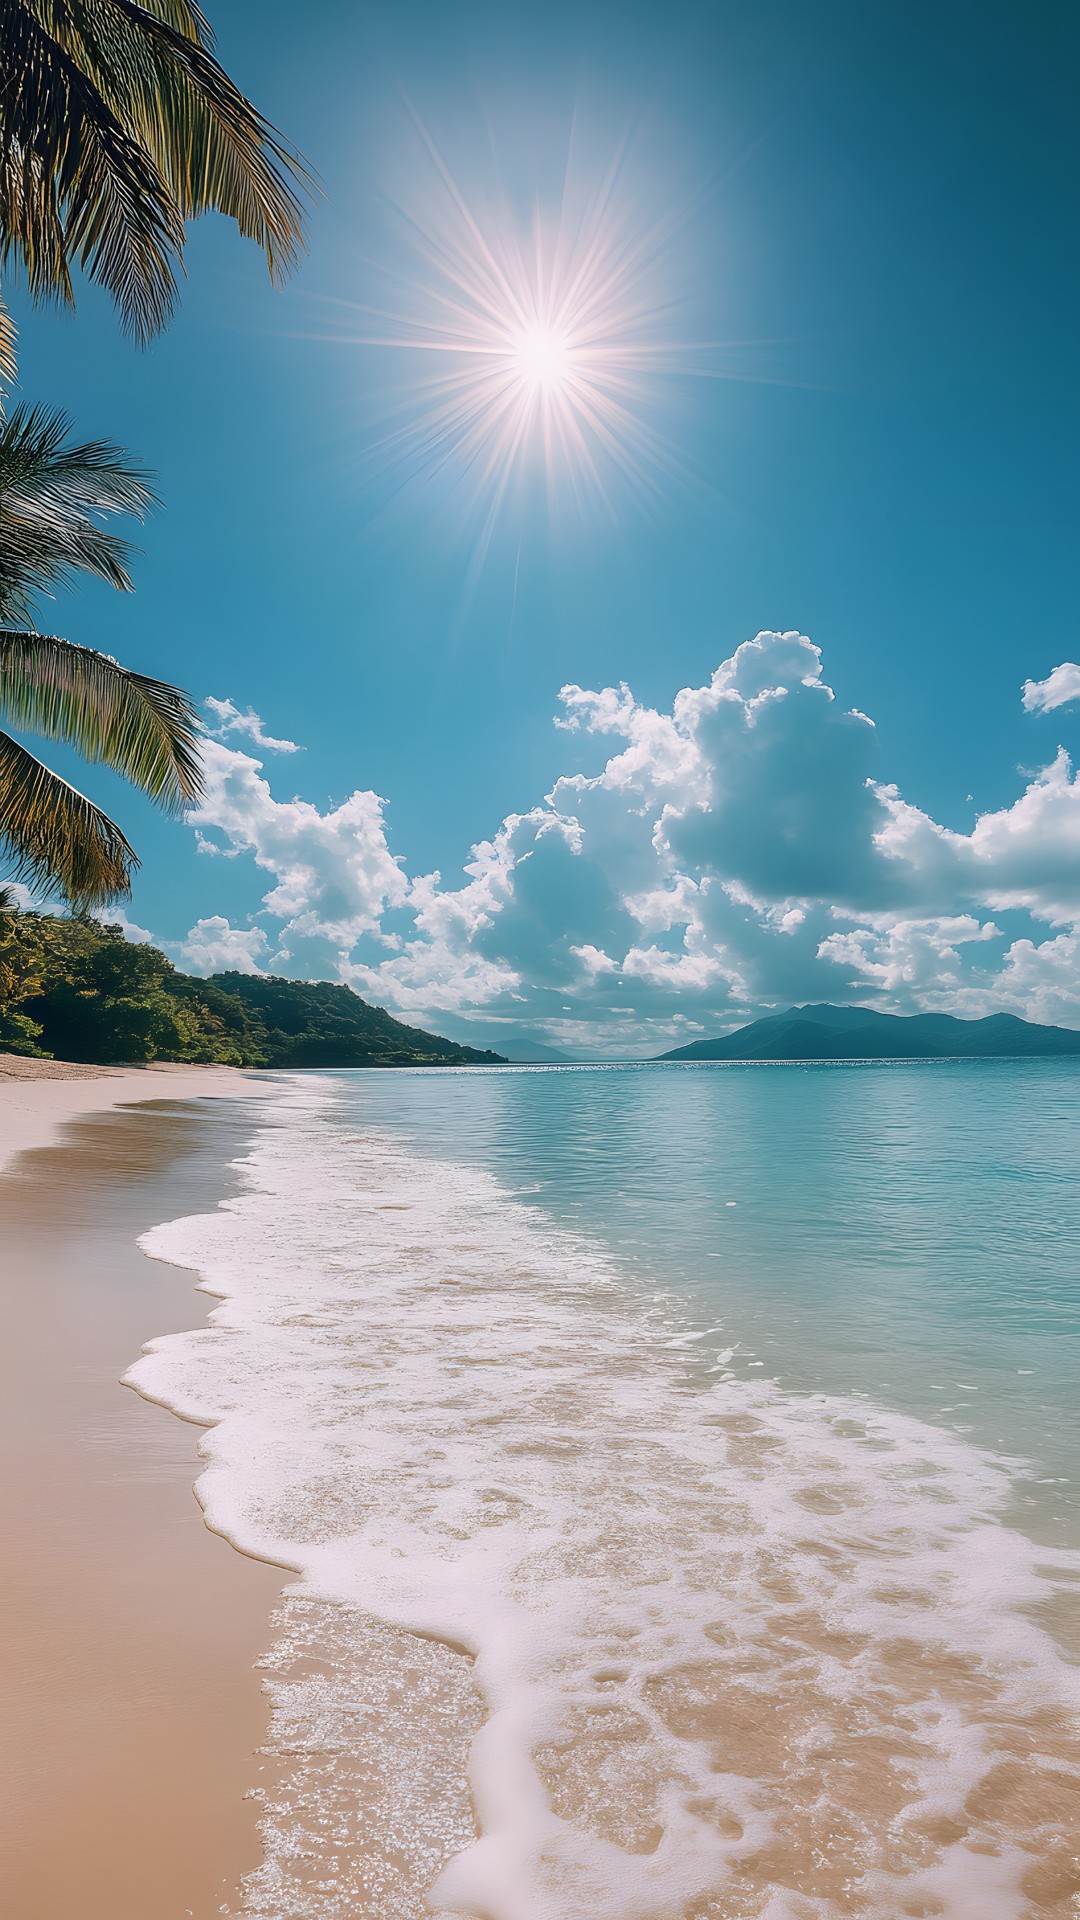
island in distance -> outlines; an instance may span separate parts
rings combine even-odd
[[[724,1037],[696,1041],[658,1056],[665,1061],[689,1061],[980,1058],[1080,1054],[1080,1032],[1054,1026],[1037,1025],[1005,1012],[975,1020],[935,1013],[901,1016],[883,1014],[868,1008],[825,1004],[793,1008],[758,1020]]]

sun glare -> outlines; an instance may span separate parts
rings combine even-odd
[[[398,225],[386,254],[407,263],[403,272],[383,268],[378,331],[350,336],[357,344],[396,351],[398,373],[379,384],[386,411],[382,436],[372,446],[372,460],[465,488],[483,514],[487,536],[512,493],[539,477],[552,500],[567,500],[577,513],[598,502],[613,511],[623,493],[654,497],[679,466],[663,430],[658,377],[675,369],[687,348],[678,341],[670,274],[671,242],[679,221],[667,205],[651,219],[646,208],[661,203],[654,178],[642,171],[635,190],[625,148],[604,166],[588,169],[571,153],[560,184],[548,179],[547,195],[538,186],[530,218],[508,197],[489,203],[468,195],[424,128],[414,121],[423,143],[427,175],[390,203]]]
[[[551,394],[563,387],[569,374],[571,347],[567,336],[558,329],[538,323],[522,329],[515,337],[511,346],[511,362],[526,388],[537,394]]]

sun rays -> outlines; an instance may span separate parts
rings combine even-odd
[[[680,340],[669,255],[677,219],[649,216],[631,181],[631,160],[625,143],[603,167],[585,170],[571,144],[558,188],[535,194],[528,214],[506,192],[493,201],[469,194],[418,120],[428,176],[411,198],[399,192],[393,205],[398,270],[381,269],[380,306],[356,310],[357,328],[338,338],[386,353],[391,381],[381,381],[382,421],[372,452],[381,467],[463,488],[489,533],[510,498],[541,484],[552,507],[615,511],[627,496],[654,496],[679,465],[666,429],[663,381],[680,370],[687,348]]]

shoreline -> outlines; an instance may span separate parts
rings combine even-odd
[[[1057,1602],[1054,1555],[1008,1528],[1009,1463],[954,1431],[859,1394],[789,1392],[776,1381],[721,1375],[694,1350],[704,1336],[729,1337],[685,1299],[646,1291],[621,1252],[508,1184],[502,1167],[465,1162],[413,1082],[422,1149],[403,1130],[397,1100],[318,1098],[318,1088],[292,1087],[259,1142],[239,1205],[150,1235],[155,1255],[190,1267],[223,1303],[221,1342],[161,1341],[135,1371],[138,1386],[188,1417],[212,1418],[210,1511],[243,1550],[280,1552],[303,1574],[285,1602],[275,1674],[265,1883],[274,1915],[331,1910],[393,1920],[504,1910],[507,1886],[555,1920],[618,1920],[647,1911],[760,1915],[794,1889],[825,1911],[893,1887],[905,1911],[960,1911],[1012,1920],[1028,1908],[1065,1920],[1073,1868],[1055,1794],[1075,1763],[1075,1680],[1035,1611]]]
[[[251,1071],[221,1066],[158,1062],[143,1066],[100,1066],[39,1059],[0,1052],[0,1175],[8,1171],[15,1156],[54,1143],[65,1123],[86,1114],[106,1112],[127,1105],[165,1100],[255,1097],[268,1090],[268,1082]]]
[[[52,1920],[65,1911],[92,1920],[200,1920],[239,1910],[238,1883],[261,1859],[254,1800],[270,1709],[255,1664],[272,1644],[272,1610],[289,1573],[236,1551],[207,1526],[193,1490],[202,1432],[121,1385],[121,1376],[156,1335],[201,1327],[214,1303],[194,1289],[194,1277],[143,1254],[137,1236],[163,1220],[216,1206],[232,1186],[230,1164],[251,1136],[250,1112],[218,1103],[270,1090],[231,1068],[69,1069],[13,1079],[0,1055],[0,1210],[5,1251],[0,1352],[0,1427],[12,1466],[0,1499],[6,1549],[0,1600],[0,1692],[9,1735],[0,1767],[0,1905],[11,1920]]]
[[[111,1075],[91,1076],[106,1101],[0,1179],[0,1206],[27,1243],[26,1322],[0,1348],[0,1420],[18,1473],[4,1493],[15,1580],[0,1596],[26,1643],[0,1629],[0,1685],[15,1700],[9,1786],[0,1788],[0,1905],[15,1920],[179,1920],[331,1910],[396,1920],[502,1907],[504,1858],[557,1916],[617,1920],[651,1906],[759,1914],[782,1887],[830,1905],[852,1888],[902,1881],[917,1909],[1064,1916],[1077,1884],[1059,1782],[1075,1767],[1074,1682],[1051,1641],[1055,1558],[1005,1521],[1009,1461],[950,1429],[872,1400],[696,1368],[693,1302],[669,1300],[659,1320],[620,1251],[542,1205],[523,1206],[498,1172],[459,1161],[420,1095],[424,1153],[365,1098],[330,1125],[312,1088],[280,1086],[235,1207],[219,1207],[259,1115],[246,1106],[150,1099],[141,1073],[118,1106]],[[116,1376],[152,1331],[151,1348],[127,1375],[140,1424],[117,1411]],[[205,1523],[191,1496],[198,1444],[209,1466]],[[226,1304],[210,1341],[191,1286]],[[924,1823],[944,1792],[956,1812],[945,1831]],[[572,1901],[545,1877],[547,1860],[567,1863]],[[265,1810],[260,1855],[252,1789]],[[853,1681],[871,1706],[852,1714]]]

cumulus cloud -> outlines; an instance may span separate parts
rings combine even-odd
[[[237,734],[247,738],[261,750],[290,754],[303,750],[297,744],[287,739],[273,737],[266,732],[261,717],[250,708],[242,711],[231,700],[208,696],[203,704],[216,721],[216,725],[207,729],[212,738],[223,740],[230,734]]]
[[[673,710],[677,728],[692,742],[703,772],[697,790],[671,798],[660,821],[659,837],[679,863],[708,870],[741,887],[746,898],[768,907],[810,899],[874,898],[882,888],[881,861],[874,841],[881,811],[871,779],[875,730],[859,711],[841,708],[822,676],[821,651],[802,636],[768,634],[743,644],[715,673],[708,687],[679,693]]]
[[[895,1002],[904,1010],[944,1011],[972,1019],[1003,1011],[1042,1023],[1080,1027],[1080,934],[1074,929],[1043,941],[1024,937],[1007,942],[997,926],[964,915],[950,922],[900,923],[894,928],[833,935],[826,943],[830,957],[847,969],[855,987],[863,980],[880,986],[889,1004]],[[979,953],[959,954],[958,947],[990,943],[985,959]]]
[[[1036,1021],[1080,1027],[1080,935],[1075,928],[1050,940],[1036,941],[1026,937],[1012,942],[994,979],[961,990],[957,1011],[972,1014],[1006,1009]]]
[[[1022,706],[1029,712],[1050,711],[1080,700],[1080,665],[1072,662],[1063,662],[1043,681],[1027,680],[1022,687]]]
[[[190,929],[180,947],[180,963],[192,973],[203,976],[225,971],[234,971],[255,975],[267,971],[262,963],[269,954],[269,941],[265,931],[257,927],[246,929],[234,928],[224,916],[214,915],[201,919]]]
[[[902,799],[894,786],[874,790],[888,818],[876,836],[877,847],[893,862],[910,894],[940,903],[960,897],[998,909],[1025,908],[1049,923],[1064,924],[1080,917],[1080,777],[1073,775],[1069,756],[1060,748],[1054,760],[1031,778],[1025,790],[1010,807],[980,815],[970,835],[951,832]]]
[[[305,799],[276,800],[262,772],[262,762],[243,752],[209,740],[204,747],[205,792],[199,804],[188,816],[205,850],[250,855],[258,867],[274,875],[276,883],[264,899],[265,910],[297,938],[319,936],[349,950],[364,933],[378,930],[384,912],[405,902],[409,884],[387,846],[382,798],[370,791],[359,790],[324,813]],[[225,846],[206,838],[209,831],[224,835]]]
[[[207,796],[191,817],[205,850],[251,860],[274,878],[261,909],[297,970],[331,971],[364,994],[420,1021],[450,1014],[486,1026],[491,1040],[524,1021],[560,1046],[609,1052],[658,1048],[799,1000],[857,998],[887,1009],[987,1012],[999,1007],[1080,1024],[1080,783],[1064,751],[1024,783],[1009,806],[982,813],[966,834],[938,822],[886,779],[873,720],[833,693],[817,646],[801,634],[764,632],[739,646],[702,687],[683,689],[666,711],[639,703],[629,687],[563,687],[557,725],[597,752],[591,769],[558,778],[542,801],[508,817],[472,851],[458,882],[437,872],[409,878],[388,843],[384,801],[367,790],[323,811],[305,799],[276,799],[257,759],[221,741],[209,744]],[[188,937],[200,954],[245,953],[213,964],[270,965],[270,940],[212,917]]]
[[[865,980],[873,983],[890,996],[911,995],[925,1008],[951,1000],[960,986],[963,963],[959,949],[972,943],[1000,939],[998,927],[968,914],[934,920],[904,920],[880,929],[867,928],[831,934],[819,945],[819,954],[853,975],[852,985],[858,988]]]
[[[131,920],[122,908],[111,907],[97,912],[92,916],[102,925],[119,927],[127,941],[136,944],[150,944],[154,937],[152,931]]]

